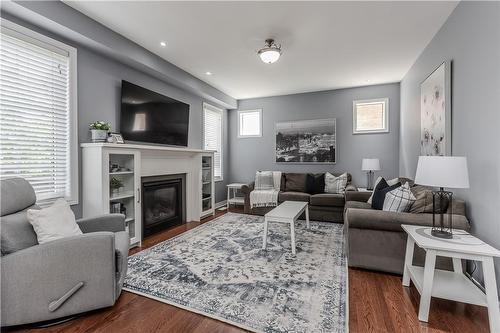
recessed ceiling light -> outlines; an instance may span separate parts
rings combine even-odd
[[[160,45],[163,47],[166,47],[167,43],[166,45],[166,42],[162,41],[161,43],[160,41]]]
[[[209,71],[208,70],[205,74],[209,76],[213,74],[213,73]]]

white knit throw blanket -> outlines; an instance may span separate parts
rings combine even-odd
[[[250,192],[250,204],[251,208],[258,207],[273,207],[277,206],[278,202],[278,195],[280,190],[281,178],[281,171],[273,171],[273,175],[274,189],[255,189]]]

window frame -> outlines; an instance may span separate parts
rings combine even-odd
[[[248,110],[238,110],[237,112],[238,118],[237,123],[238,121],[238,134],[237,138],[253,138],[262,137],[263,135],[263,126],[262,109],[250,109]],[[259,116],[259,134],[255,135],[242,135],[240,131],[241,127],[241,123],[240,122],[241,118],[241,114],[248,113],[255,113],[258,112]]]
[[[78,138],[78,119],[77,60],[77,50],[76,48],[47,36],[2,18],[0,20],[2,32],[24,41],[55,52],[63,52],[68,54],[69,59],[68,74],[69,78],[68,81],[69,99],[68,103],[69,145],[68,149],[69,153],[69,177],[70,191],[68,196],[63,198],[71,205],[77,205],[79,202],[79,161]],[[49,198],[51,199],[37,200],[37,204],[43,207],[51,204],[60,198]]]
[[[221,132],[220,130],[221,139],[220,164],[221,176],[219,177],[215,176],[215,164],[214,167],[214,182],[222,182],[224,179],[224,122],[224,110],[209,103],[203,102],[202,109],[202,129],[203,137],[202,139],[203,149],[205,149],[205,110],[207,109],[211,111],[220,113],[221,119]],[[214,160],[213,162],[215,162],[215,158]]]
[[[353,103],[353,134],[370,134],[385,133],[389,133],[389,98],[374,98],[376,99],[354,100]],[[375,104],[377,103],[384,103],[384,118],[383,122],[385,127],[381,129],[365,130],[357,130],[357,106],[361,104]]]

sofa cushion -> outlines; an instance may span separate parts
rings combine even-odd
[[[407,181],[405,184],[391,191],[386,193],[386,196],[383,205],[383,211],[404,212],[409,212],[410,208],[416,199],[412,192],[411,193],[410,187]]]
[[[311,205],[318,206],[330,206],[343,207],[345,203],[345,200],[344,195],[340,194],[336,194],[324,193],[322,194],[317,194],[311,195],[310,202]]]
[[[369,229],[376,230],[396,231],[403,232],[401,224],[419,225],[428,227],[432,226],[432,214],[416,214],[392,212],[370,209],[348,208],[345,213],[345,223],[347,223],[349,228]],[[469,230],[469,225],[468,221],[465,216],[453,214],[453,228],[456,229]]]
[[[381,180],[373,191],[372,202],[371,204],[373,209],[381,210],[384,208],[383,207],[385,199],[387,193],[401,186],[401,183],[397,183],[393,185],[389,186],[387,182],[382,178]]]
[[[432,188],[426,186],[418,185],[411,188],[413,194],[416,198],[416,200],[410,208],[409,212],[414,213],[433,213],[433,201]],[[443,207],[440,207],[439,199],[436,203],[437,213],[446,212],[448,205],[448,200],[445,200]]]
[[[286,173],[285,176],[285,191],[288,192],[306,192],[307,190],[307,174],[305,173]]]
[[[3,216],[15,213],[23,210],[34,205],[36,201],[36,195],[31,185],[24,178],[10,178],[1,180],[0,193],[0,216]]]
[[[280,202],[289,201],[297,201],[310,202],[310,199],[311,195],[307,193],[301,192],[280,192],[278,197],[278,201]]]
[[[0,236],[1,254],[6,255],[38,244],[37,240],[37,236],[32,226],[29,222],[27,216],[27,209],[1,217],[1,231]],[[30,209],[34,209],[38,207],[34,205],[28,208]]]
[[[314,194],[324,193],[325,183],[325,176],[324,172],[319,174],[307,174],[307,193]]]
[[[347,173],[345,173],[339,176],[336,176],[328,172],[326,173],[325,174],[325,187],[324,192],[327,193],[333,193],[344,194],[348,181],[348,177]]]

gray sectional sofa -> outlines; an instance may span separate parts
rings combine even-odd
[[[367,201],[372,192],[347,192],[345,208],[344,221],[348,244],[348,263],[350,267],[354,267],[400,274],[403,272],[407,235],[401,228],[401,224],[432,226],[432,213],[399,213],[372,209]],[[450,207],[453,211],[453,229],[470,230],[470,225],[465,215],[465,202],[454,199]],[[423,250],[416,246],[414,254],[414,264],[423,266],[425,255]],[[440,269],[452,269],[451,259],[438,257],[436,264]]]
[[[310,217],[312,220],[342,223],[345,203],[345,194],[318,193],[314,194],[309,191],[307,181],[307,173],[282,173],[280,188],[280,192],[278,196],[278,202],[291,201],[301,201],[309,203],[309,207]],[[271,210],[274,207],[260,207],[250,208],[250,193],[254,188],[254,181],[242,187],[242,191],[244,195],[244,212],[248,214],[263,215]],[[357,189],[351,183],[351,175],[348,173],[348,180],[346,192],[356,191]]]

